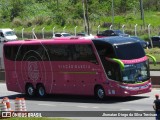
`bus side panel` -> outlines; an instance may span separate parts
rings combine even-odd
[[[25,90],[23,88],[24,84],[22,83],[24,83],[22,79],[21,78],[21,74],[17,73],[19,72],[15,70],[15,65],[18,64],[20,64],[13,61],[5,60],[4,59],[5,63],[5,76],[7,88],[8,90],[18,92],[22,92]]]
[[[101,74],[97,73],[102,69],[99,65],[88,62],[80,62],[76,61],[78,62],[54,62],[53,67],[54,65],[53,76],[52,93],[72,94],[77,95],[93,95],[94,93],[94,88],[96,84],[101,84],[101,78],[99,77]],[[98,69],[99,71],[97,71]]]

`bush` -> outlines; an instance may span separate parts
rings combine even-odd
[[[27,27],[31,27],[32,25],[32,21],[30,20],[26,20],[23,25]]]
[[[45,18],[42,16],[36,16],[33,20],[33,22],[32,20],[33,25],[41,25],[45,23]]]
[[[22,24],[22,22],[20,18],[14,18],[12,22],[12,25],[16,27],[23,25]]]

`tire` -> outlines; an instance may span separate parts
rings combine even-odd
[[[99,88],[98,86],[95,90],[95,97],[99,100],[103,100],[105,96],[105,92],[103,88],[99,86]]]
[[[45,88],[44,86],[40,84],[40,85],[37,86],[37,95],[42,98],[46,97],[46,93]]]
[[[28,84],[27,86],[26,84],[26,90],[25,88],[26,94],[26,95],[30,97],[34,97],[35,95],[35,89],[32,84]]]

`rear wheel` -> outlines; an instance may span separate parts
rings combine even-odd
[[[99,88],[98,86],[95,90],[95,94],[96,98],[100,100],[104,99],[105,95],[105,92],[103,88],[99,86]]]
[[[40,97],[45,97],[46,95],[45,87],[41,84],[37,86],[37,95]]]
[[[26,84],[26,90],[25,88],[26,94],[27,96],[31,97],[35,96],[35,90],[32,84],[28,84],[27,86]]]

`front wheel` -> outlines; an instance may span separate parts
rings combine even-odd
[[[35,90],[32,84],[28,84],[27,86],[26,84],[26,90],[25,88],[26,94],[27,96],[31,97],[35,96]]]
[[[38,85],[37,88],[37,93],[39,97],[45,97],[46,95],[45,87],[42,85]]]
[[[96,98],[100,100],[104,99],[105,95],[105,92],[103,88],[101,87],[97,87],[95,90],[95,94]]]

